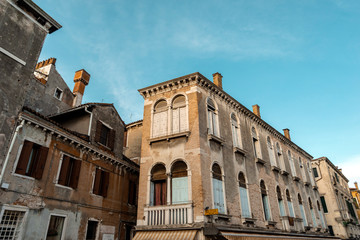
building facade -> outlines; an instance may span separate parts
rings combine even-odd
[[[339,237],[343,239],[360,239],[360,227],[353,203],[353,199],[348,186],[348,179],[343,174],[340,169],[333,164],[327,157],[322,157],[317,159],[312,160],[312,166],[315,179],[318,186],[322,205],[331,235]]]
[[[360,191],[358,187],[358,183],[356,182],[354,183],[355,187],[356,188],[350,188],[351,195],[352,195],[354,203],[358,217],[359,220],[360,216]]]
[[[284,130],[285,136],[261,119],[259,106],[255,105],[252,112],[235,100],[222,89],[222,75],[216,73],[212,82],[199,73],[194,73],[138,90],[144,98],[144,117],[142,123],[139,193],[138,200],[137,232],[134,239],[156,239],[160,235],[165,239],[171,239],[171,235],[189,236],[183,239],[243,239],[272,238],[285,239],[290,236],[298,238],[326,238],[327,227],[320,201],[319,193],[311,171],[311,156],[290,140],[289,129]]]

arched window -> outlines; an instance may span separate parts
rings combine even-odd
[[[270,221],[271,220],[271,216],[269,202],[267,194],[267,190],[265,184],[265,183],[262,179],[260,183],[260,188],[261,192],[262,200],[264,215],[266,221]]]
[[[237,147],[241,147],[240,142],[240,134],[238,121],[236,115],[233,113],[231,113],[231,125],[233,140],[233,146]]]
[[[207,101],[208,119],[208,133],[212,134],[216,136],[219,136],[218,123],[217,111],[215,105],[215,104],[212,99],[208,98]]]
[[[188,125],[187,121],[187,117],[186,102],[185,96],[181,95],[179,95],[173,100],[172,105],[172,133],[177,133],[182,132],[187,130],[187,125]]]
[[[295,217],[293,206],[291,199],[290,193],[288,189],[286,191],[286,195],[289,211],[290,217]]]
[[[250,209],[248,195],[246,181],[244,174],[241,171],[238,176],[239,186],[240,198],[241,210],[241,214],[243,218],[251,218],[251,214]]]
[[[292,176],[296,176],[296,172],[295,168],[294,161],[293,159],[290,151],[288,151],[288,157],[290,165]]]
[[[252,140],[254,151],[255,158],[260,158],[261,160],[261,153],[259,140],[257,132],[255,128],[256,127],[252,127],[251,132]]]
[[[152,168],[151,173],[151,178],[150,201],[150,205],[154,206],[161,205],[166,205],[167,195],[166,193],[167,187],[166,183],[167,179],[166,170],[164,165],[162,164],[157,164]]]
[[[225,214],[225,208],[224,195],[223,186],[221,169],[219,165],[215,163],[212,167],[212,174],[213,192],[213,196],[214,208],[217,209],[218,209],[219,213]]]
[[[309,206],[310,210],[313,223],[314,228],[316,225],[317,227],[317,223],[313,207],[312,202],[310,198],[310,197],[308,198]]]
[[[154,108],[152,136],[155,137],[166,135],[167,135],[168,120],[167,103],[165,100],[161,100],[156,103]]]
[[[307,223],[306,215],[305,214],[304,207],[302,202],[302,198],[301,198],[300,194],[298,194],[298,198],[299,206],[301,214],[303,221],[303,225],[305,226],[309,225]]]
[[[271,166],[273,166],[277,167],[276,159],[275,158],[275,153],[273,147],[272,142],[269,136],[267,138],[267,146],[270,160]]]
[[[282,150],[279,143],[277,141],[276,143],[276,155],[280,164],[281,169],[286,171],[286,168],[283,155]]]
[[[181,161],[177,161],[172,165],[171,172],[171,190],[172,204],[186,203],[189,199],[188,198],[188,177],[187,166],[185,162]]]
[[[278,201],[280,212],[280,216],[286,216],[286,214],[284,204],[283,199],[280,188],[278,185],[276,189]]]

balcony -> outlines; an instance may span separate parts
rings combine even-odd
[[[177,138],[184,137],[188,138],[190,134],[190,131],[184,131],[182,132],[178,132],[161,136],[151,137],[153,138],[148,139],[149,144],[151,145],[153,143],[161,141],[170,141],[172,139]]]
[[[165,206],[149,206],[144,208],[145,224],[149,226],[160,225],[166,225],[185,224],[189,224],[193,223],[193,207],[191,202],[186,204],[181,204]]]

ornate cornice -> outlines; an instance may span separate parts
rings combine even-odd
[[[261,126],[271,133],[280,140],[283,144],[287,144],[297,151],[311,159],[313,158],[311,155],[287,138],[270,125],[256,115],[223,90],[218,87],[211,81],[198,72],[196,72],[191,74],[170,80],[157,84],[144,88],[138,90],[143,97],[145,99],[160,93],[168,92],[177,89],[187,86],[196,84],[212,94],[217,95],[221,100],[225,102],[229,105],[236,111],[243,114],[249,118],[254,122]]]

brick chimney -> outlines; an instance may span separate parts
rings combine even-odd
[[[358,191],[359,190],[358,185],[358,183],[356,182],[354,182],[355,187]]]
[[[256,104],[257,105],[253,105],[252,107],[253,109],[253,113],[260,118],[261,118],[260,111],[260,106]]]
[[[223,76],[219,73],[217,72],[213,74],[213,80],[214,84],[220,88],[221,90],[222,88],[222,78]]]
[[[291,140],[290,134],[290,130],[287,128],[282,130],[284,131],[284,135],[287,139]]]
[[[90,74],[88,73],[83,69],[75,72],[74,80],[75,84],[73,91],[73,92],[75,96],[73,103],[73,107],[75,107],[81,105],[83,96],[84,95],[85,87],[86,86],[88,85],[90,77]]]

